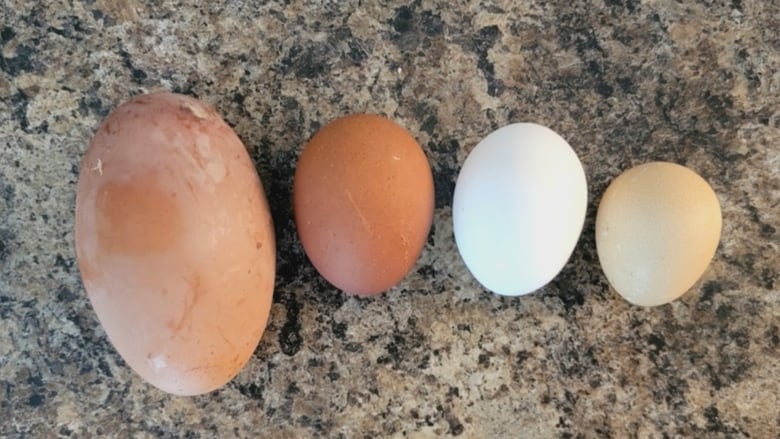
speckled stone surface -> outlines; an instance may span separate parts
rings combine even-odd
[[[226,2],[100,0],[81,2],[6,0],[0,10],[0,437],[259,437],[282,438],[326,437],[611,438],[780,438],[780,12],[777,0],[685,1],[666,0],[413,2],[330,1]],[[256,163],[274,212],[279,249],[277,285],[270,324],[254,356],[239,376],[220,391],[194,398],[171,397],[149,386],[133,374],[110,345],[84,294],[74,256],[73,215],[79,159],[99,122],[114,106],[138,93],[159,89],[183,92],[214,104],[243,140]],[[319,278],[304,255],[295,234],[290,209],[291,176],[302,145],[324,123],[349,112],[376,112],[392,117],[416,135],[431,161],[436,183],[435,223],[418,265],[401,285],[380,297],[362,300],[346,297]],[[522,298],[500,298],[481,289],[460,260],[451,233],[451,198],[458,169],[477,141],[496,127],[521,120],[546,124],[568,139],[583,161],[589,181],[590,205],[583,235],[567,267],[549,286]],[[721,243],[710,269],[690,293],[671,305],[648,309],[631,306],[610,289],[598,265],[594,242],[594,214],[602,191],[621,170],[649,160],[668,160],[692,167],[712,184],[722,203],[724,226]]]

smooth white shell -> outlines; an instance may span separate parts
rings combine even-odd
[[[551,281],[561,270],[573,251],[582,230],[587,204],[587,185],[584,170],[575,152],[563,138],[548,128],[532,123],[518,123],[506,126],[490,134],[475,147],[466,160],[456,183],[453,205],[454,234],[458,248],[467,266],[476,279],[489,290],[502,295],[516,296],[533,292]]]

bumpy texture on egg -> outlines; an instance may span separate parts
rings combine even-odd
[[[596,241],[599,260],[609,282],[620,295],[633,304],[645,306],[655,306],[670,302],[681,296],[692,287],[705,271],[716,251],[722,227],[721,210],[716,194],[704,179],[688,168],[672,163],[654,162],[637,166],[621,174],[609,186],[603,196],[598,209],[596,224]]]
[[[272,222],[263,190],[255,169],[240,139],[212,108],[195,99],[167,92],[139,96],[121,105],[109,115],[95,135],[83,159],[78,186],[76,217],[76,246],[78,261],[87,294],[107,335],[125,361],[143,378],[162,390],[179,395],[201,394],[218,388],[234,377],[252,355],[263,333],[271,306],[275,269],[275,247]]]

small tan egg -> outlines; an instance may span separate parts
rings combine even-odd
[[[600,263],[609,282],[618,293],[631,303],[643,306],[657,306],[673,301],[690,289],[704,273],[715,253],[720,237],[722,222],[718,198],[708,183],[692,170],[674,163],[654,162],[637,166],[623,173],[610,184],[603,196],[598,209],[596,223],[596,244]]]
[[[275,245],[270,213],[256,170],[241,141],[214,109],[195,99],[167,92],[140,96],[121,105],[108,116],[91,141],[84,157],[78,183],[75,238],[78,261],[85,289],[106,334],[124,360],[142,377],[162,390],[179,395],[194,395],[217,389],[237,374],[253,353],[264,330],[272,302],[275,268]]]

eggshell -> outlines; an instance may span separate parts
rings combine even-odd
[[[490,134],[473,149],[465,161],[457,179],[453,203],[453,224],[456,243],[464,262],[476,279],[489,290],[502,295],[516,296],[533,292],[548,283],[561,271],[574,249],[582,229],[587,203],[587,185],[584,170],[576,154],[566,141],[550,129],[533,123],[518,123],[506,126]]]
[[[271,306],[275,269],[275,248],[272,221],[256,170],[239,138],[211,107],[186,96],[166,93],[137,96],[112,112],[95,134],[84,157],[78,183],[75,238],[78,261],[87,294],[110,340],[123,358],[141,377],[160,389],[178,395],[201,394],[220,387],[236,375],[251,356],[265,328]]]
[[[431,170],[425,155],[416,140],[402,127],[382,116],[361,114],[343,117],[323,127],[307,144],[298,161],[293,188],[295,219],[298,233],[307,255],[320,274],[332,284],[350,294],[369,295],[381,293],[398,283],[411,269],[420,255],[431,225],[434,205],[434,191]]]
[[[596,223],[596,244],[600,263],[609,282],[621,296],[633,304],[645,306],[655,306],[674,301],[692,287],[705,271],[716,251],[720,236],[722,224],[720,206],[716,195],[708,183],[692,170],[677,164],[662,162],[654,162],[637,166],[623,173],[610,184],[603,196],[598,209]]]

